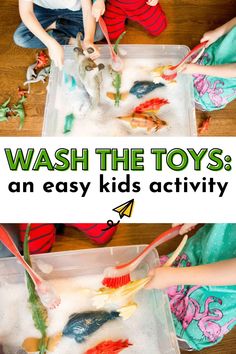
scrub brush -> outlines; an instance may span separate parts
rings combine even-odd
[[[56,308],[60,303],[60,298],[55,294],[54,290],[49,283],[42,279],[27,263],[21,255],[11,237],[5,228],[1,225],[0,226],[0,240],[9,250],[20,262],[25,269],[28,273],[35,285],[35,288],[40,299],[44,306],[50,309]]]
[[[131,272],[135,270],[145,257],[155,248],[165,242],[170,240],[179,235],[179,232],[182,226],[183,225],[178,225],[168,230],[160,235],[150,244],[136,257],[132,260],[130,262],[113,267],[106,268],[104,272],[104,278],[102,282],[103,285],[110,288],[118,288],[127,284],[132,281],[130,276]]]

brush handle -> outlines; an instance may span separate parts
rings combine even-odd
[[[179,232],[182,226],[183,225],[178,225],[168,230],[160,235],[151,243],[135,258],[131,261],[125,264],[119,265],[115,267],[116,270],[120,270],[124,269],[125,273],[130,273],[136,269],[137,267],[148,254],[155,248],[165,242],[166,242],[179,235]]]
[[[180,254],[184,248],[186,244],[188,239],[188,235],[185,235],[180,244],[177,248],[173,253],[171,256],[163,266],[164,267],[169,267],[173,265],[173,264],[176,260],[176,259]]]
[[[108,32],[106,24],[102,17],[100,17],[99,20],[99,24],[104,35],[108,44],[110,51],[112,59],[113,60],[115,61],[116,57],[116,54],[110,41]]]
[[[100,17],[99,20],[99,24],[102,31],[105,37],[108,44],[108,45],[113,63],[114,63],[112,66],[114,71],[121,71],[123,66],[123,64],[122,60],[117,54],[114,50],[114,49],[110,41],[109,36],[109,35],[106,24],[102,17]]]
[[[167,70],[175,71],[185,63],[186,63],[187,60],[195,53],[199,51],[200,51],[201,54],[201,51],[204,51],[205,47],[208,42],[209,41],[205,41],[205,42],[199,44],[192,49],[178,64],[174,66],[172,66]]]
[[[21,255],[11,237],[6,229],[1,225],[0,226],[0,240],[9,250],[21,263],[25,269],[29,274],[33,281],[36,286],[38,286],[42,283],[42,279],[38,276],[28,264]]]

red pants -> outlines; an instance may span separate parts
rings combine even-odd
[[[31,224],[30,236],[29,241],[29,249],[31,254],[45,253],[50,251],[56,239],[56,229],[54,224]],[[107,227],[107,224],[94,224],[66,224],[66,226],[70,226],[75,228],[81,231],[93,242],[100,245],[106,243],[110,241],[117,228],[117,226],[105,231],[103,229]],[[20,239],[22,243],[24,240],[27,224],[19,224],[20,232]]]
[[[160,5],[158,4],[155,6],[150,6],[146,4],[146,0],[109,0],[106,4],[106,11],[104,17],[108,30],[110,39],[113,40],[117,39],[125,29],[125,22],[127,18],[133,21],[137,22],[147,30],[150,34],[154,36],[158,36],[165,29],[167,25],[166,17]]]

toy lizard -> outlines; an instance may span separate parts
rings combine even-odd
[[[111,92],[107,92],[107,97],[115,101],[115,106],[119,106],[121,100],[123,100],[127,98],[129,94],[130,93],[121,93],[120,91],[121,87],[122,75],[122,71],[118,72],[112,69],[111,65],[110,67],[110,73],[113,79],[112,84],[112,85],[115,89],[115,93]],[[116,54],[118,54],[119,44],[126,32],[123,32],[119,37],[114,45],[114,50]]]
[[[8,98],[4,103],[0,105],[0,122],[5,121],[9,120],[8,119],[7,116],[7,112],[8,113],[11,111],[9,107],[8,108],[9,101],[10,103],[10,98]]]
[[[26,101],[26,97],[24,96],[22,96],[18,101],[16,104],[14,104],[12,109],[11,110],[14,114],[15,119],[17,117],[21,118],[20,119],[20,124],[19,129],[21,129],[23,127],[25,118],[25,112],[23,104]]]

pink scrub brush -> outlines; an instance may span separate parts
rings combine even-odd
[[[135,258],[129,262],[125,264],[123,264],[113,267],[106,268],[104,272],[104,278],[102,284],[107,287],[112,288],[118,288],[127,284],[132,280],[130,275],[138,266],[147,255],[155,248],[165,242],[170,240],[179,235],[179,232],[182,226],[183,225],[178,225],[168,230],[160,235],[150,244]]]
[[[99,24],[102,31],[107,41],[109,48],[111,56],[112,62],[112,68],[113,70],[118,72],[122,70],[123,66],[123,62],[121,58],[116,54],[112,45],[110,41],[108,32],[106,24],[102,17],[100,17],[99,20]]]
[[[182,66],[188,62],[190,63],[194,63],[200,58],[203,53],[208,42],[209,41],[205,41],[205,42],[199,44],[192,49],[177,65],[169,67],[167,70],[166,69],[162,75],[162,78],[166,80],[174,80],[176,77],[178,72],[181,70]]]
[[[55,294],[54,290],[49,283],[43,280],[27,263],[21,255],[12,239],[6,229],[1,225],[0,226],[0,240],[9,250],[20,262],[30,276],[35,285],[35,288],[40,299],[44,306],[50,309],[54,309],[55,308],[60,304],[60,298]]]

